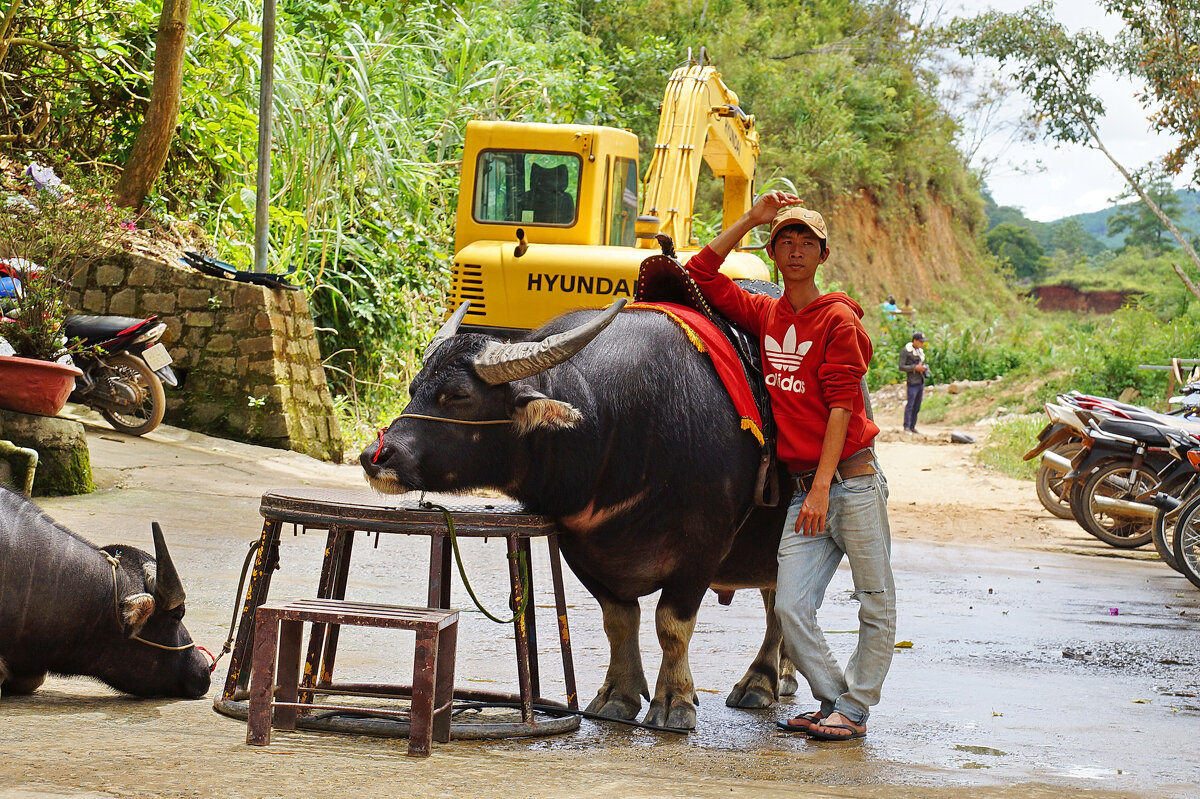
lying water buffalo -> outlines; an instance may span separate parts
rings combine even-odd
[[[634,718],[649,694],[637,642],[640,611],[637,598],[661,589],[655,620],[663,658],[646,723],[686,728],[695,727],[695,692],[687,654],[696,616],[706,589],[774,588],[777,548],[788,496],[774,509],[755,508],[752,497],[761,448],[739,425],[739,419],[707,356],[697,351],[673,320],[652,310],[619,313],[620,303],[603,312],[578,311],[554,320],[522,342],[507,344],[474,332],[455,335],[466,306],[451,318],[426,349],[424,366],[411,385],[411,404],[359,458],[371,483],[379,491],[498,489],[520,500],[529,510],[553,517],[566,532],[560,543],[569,566],[601,605],[611,651],[606,679],[588,709],[611,717]],[[780,681],[780,637],[773,610],[774,590],[766,590],[768,629],[762,650],[726,701],[730,706],[763,707],[796,688],[790,669]]]
[[[11,694],[30,694],[42,684],[47,673],[94,676],[120,691],[139,696],[175,696],[199,699],[209,690],[208,659],[195,648],[183,623],[185,593],[157,524],[152,525],[156,558],[138,549],[121,545],[98,548],[57,524],[20,495],[0,487],[0,691]]]

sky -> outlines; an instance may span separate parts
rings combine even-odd
[[[1065,216],[1104,209],[1125,189],[1125,183],[1111,162],[1099,151],[1080,145],[1065,144],[1055,147],[1055,142],[1006,144],[1008,135],[1000,133],[984,139],[979,153],[991,156],[1000,153],[1000,159],[992,168],[985,183],[997,204],[1021,208],[1027,217],[1039,221],[1051,221]],[[1117,159],[1130,170],[1146,163],[1151,157],[1164,155],[1170,148],[1171,140],[1150,130],[1147,113],[1134,96],[1139,86],[1111,75],[1093,87],[1104,101],[1107,113],[1098,127],[1101,138]],[[1074,32],[1087,27],[1111,39],[1121,27],[1119,20],[1105,14],[1093,0],[1054,0],[1056,17]],[[945,6],[953,13],[964,15],[978,14],[990,8],[1007,12],[1018,11],[1032,0],[958,0]],[[1018,93],[1008,116],[1016,118],[1025,102]]]

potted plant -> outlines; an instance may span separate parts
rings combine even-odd
[[[42,415],[54,415],[60,411],[81,372],[68,362],[73,347],[61,332],[67,314],[66,291],[72,278],[116,246],[125,209],[113,209],[98,190],[97,182],[72,175],[73,191],[47,170],[31,169],[32,185],[28,193],[0,196],[0,277],[5,279],[0,288],[0,336],[8,345],[0,356],[0,408]]]

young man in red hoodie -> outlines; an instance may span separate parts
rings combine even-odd
[[[862,308],[843,292],[822,294],[815,281],[816,270],[828,257],[826,225],[820,213],[803,208],[797,195],[777,191],[764,194],[751,209],[686,264],[689,272],[714,307],[761,338],[764,369],[778,433],[778,457],[788,466],[795,491],[780,540],[776,612],[783,626],[785,651],[808,682],[820,709],[777,724],[824,741],[863,738],[870,707],[877,703],[891,661],[895,637],[895,589],[890,564],[890,532],[886,509],[887,485],[871,448],[879,429],[866,415],[862,381],[872,354],[872,344],[861,323]],[[861,622],[857,645],[844,672],[832,655],[815,613],[844,554],[849,559]],[[784,293],[778,300],[746,292],[717,270],[727,255],[753,227],[771,222],[767,252],[783,277]]]

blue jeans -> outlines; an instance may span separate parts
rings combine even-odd
[[[924,383],[911,383],[907,385],[907,400],[904,415],[904,428],[910,430],[914,430],[918,414],[922,403]]]
[[[882,684],[891,664],[895,640],[895,588],[890,563],[890,531],[886,508],[887,484],[882,472],[833,483],[824,533],[805,537],[794,530],[806,493],[796,494],[789,508],[778,552],[778,574],[776,612],[782,625],[785,650],[807,681],[824,717],[836,711],[859,725],[867,719],[870,707],[879,702]],[[848,557],[854,585],[854,597],[860,602],[858,643],[844,672],[834,658],[815,615],[844,554]]]

